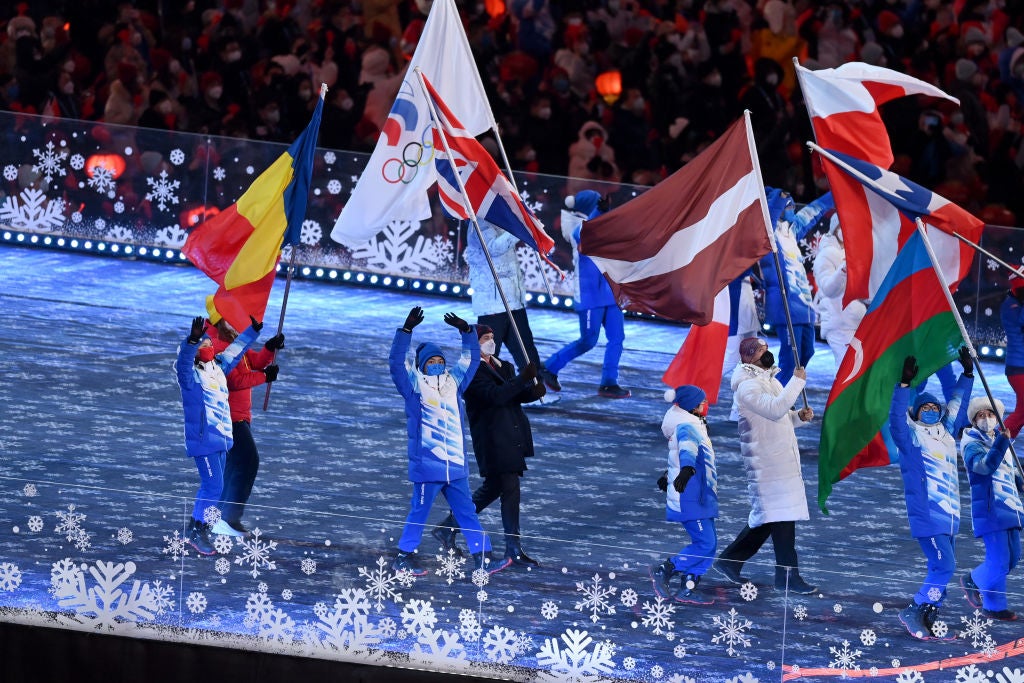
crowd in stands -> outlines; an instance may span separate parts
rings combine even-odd
[[[1024,138],[1020,132],[1024,94],[1024,9],[1022,0],[846,0],[842,2],[763,0],[491,0],[457,3],[506,149],[517,170],[652,185],[688,162],[746,109],[750,109],[766,185],[791,189],[796,199],[807,202],[827,188],[804,144],[813,134],[796,82],[793,57],[810,68],[829,68],[854,60],[889,67],[941,86],[961,103],[905,97],[883,108],[897,160],[894,170],[965,206],[991,224],[1012,225],[1024,212]],[[321,147],[370,152],[389,111],[433,0],[141,0],[119,4],[102,0],[41,0],[17,5],[0,19],[0,108],[13,111],[287,143],[308,123],[321,81],[330,86],[320,136]],[[622,72],[622,94],[611,104],[598,95],[594,77],[611,68]]]

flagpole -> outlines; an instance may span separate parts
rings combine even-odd
[[[529,361],[529,357],[523,340],[512,313],[508,300],[502,287],[492,258],[487,247],[475,212],[468,198],[462,179],[459,173],[443,128],[435,123],[435,129],[438,133],[443,145],[443,150],[451,165],[456,182],[458,186],[464,209],[469,217],[478,238],[499,294],[509,319],[511,328],[523,353],[523,357]],[[416,72],[431,114],[432,120],[437,123],[439,118],[432,99],[426,86],[422,72],[417,67]]]
[[[497,124],[492,118],[492,130],[496,139],[508,177],[513,189],[516,193],[521,198],[507,154],[500,136],[499,129]],[[537,263],[538,271],[545,286],[547,292],[550,300],[554,298],[554,294],[551,286],[547,279],[544,271],[543,262],[537,250],[531,250]]]
[[[785,277],[780,261],[774,234],[771,227],[771,219],[768,213],[764,185],[760,172],[758,171],[757,176],[762,201],[760,202],[774,262],[775,268],[779,282],[785,317],[795,363],[795,368],[799,369],[801,367],[789,305]],[[749,149],[755,170],[760,168],[756,147],[752,138],[752,130],[750,120],[750,110],[744,110],[745,127]],[[806,389],[801,389],[804,408],[809,408]]]
[[[995,408],[995,399],[985,377],[980,361],[957,308],[929,239],[923,221],[919,217],[915,219],[918,232],[921,236],[933,268],[936,274],[948,304],[953,314],[964,342],[968,349],[993,411],[996,415],[1000,429],[1005,432],[1006,428],[1001,414]],[[1011,441],[1008,446],[1019,471],[1024,475],[1024,469]]]
[[[998,264],[1006,268],[1016,275],[1024,278],[1024,266],[1014,267],[1001,259],[984,248],[959,234],[954,232],[953,235],[963,242],[973,247],[978,251],[992,259]]]

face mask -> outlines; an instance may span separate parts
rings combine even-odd
[[[279,123],[280,119],[280,110],[273,110],[266,113],[264,117],[267,122],[271,124],[275,124]]]
[[[298,95],[300,99],[304,101],[308,101],[312,96],[312,91],[303,89],[299,91]]]
[[[340,108],[345,111],[350,111],[354,106],[354,101],[350,98],[344,98],[340,104]]]
[[[770,350],[764,352],[764,353],[758,361],[763,368],[768,369],[772,368],[775,364],[775,360],[774,356]]]
[[[496,344],[493,339],[481,343],[480,346],[481,354],[489,356],[493,356],[496,348]]]
[[[75,87],[73,82],[69,81],[69,82],[65,83],[62,89],[64,93],[70,95],[74,93],[74,89]]]
[[[537,117],[542,120],[546,120],[550,119],[552,112],[551,108],[547,107],[538,109],[537,113]]]
[[[708,412],[708,403],[703,403],[691,412],[695,415],[702,418],[707,416]]]
[[[721,75],[715,74],[707,77],[705,81],[708,86],[714,88],[718,88],[722,85],[722,80]]]
[[[994,417],[988,417],[984,418],[981,418],[977,421],[976,426],[979,430],[985,433],[993,433],[998,426],[998,420]]]
[[[241,51],[233,51],[225,54],[225,62],[229,63],[233,63],[237,62],[241,59],[242,55]]]
[[[940,420],[941,414],[939,410],[929,409],[920,411],[918,420],[924,424],[931,425],[937,424]]]
[[[207,93],[210,98],[216,100],[220,98],[223,93],[223,89],[220,87],[214,87],[209,89],[208,89]]]
[[[213,360],[216,354],[214,348],[211,346],[207,346],[198,349],[197,353],[197,357],[200,361],[205,363]]]
[[[771,73],[766,76],[765,81],[768,85],[773,86],[777,85],[779,80],[777,74]]]
[[[440,363],[428,365],[425,368],[425,374],[428,376],[439,376],[444,373],[445,368],[444,364]]]

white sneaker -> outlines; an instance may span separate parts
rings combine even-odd
[[[216,523],[212,526],[211,530],[213,534],[230,536],[235,537],[243,537],[245,534],[232,528],[227,522],[222,519],[218,519]]]

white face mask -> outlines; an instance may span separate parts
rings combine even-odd
[[[493,356],[495,352],[496,346],[496,342],[493,339],[482,342],[480,345],[481,354],[488,356]]]
[[[998,421],[996,417],[986,417],[982,418],[979,418],[976,423],[976,427],[981,431],[985,433],[993,433],[998,426]]]

